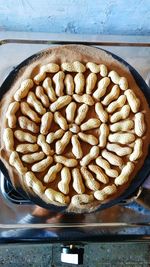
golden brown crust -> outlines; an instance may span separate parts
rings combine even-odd
[[[144,112],[145,117],[146,129],[143,140],[143,156],[138,160],[138,164],[135,165],[135,169],[132,173],[128,182],[119,188],[119,190],[109,198],[106,201],[106,202],[111,200],[122,194],[129,185],[132,179],[141,167],[143,165],[148,149],[148,145],[150,141],[150,134],[149,119],[150,113],[148,105],[144,95],[137,85],[135,80],[131,74],[128,68],[121,63],[116,60],[110,55],[103,51],[99,49],[93,48],[87,46],[77,45],[67,45],[65,46],[50,48],[40,53],[35,59],[35,57],[25,66],[19,70],[12,85],[2,98],[0,111],[1,123],[0,141],[1,143],[1,159],[5,165],[7,169],[14,186],[18,187],[22,186],[27,193],[35,195],[32,190],[27,187],[23,182],[23,178],[18,174],[16,170],[9,165],[9,160],[10,152],[6,151],[2,137],[4,129],[8,127],[8,123],[5,115],[7,110],[10,103],[14,101],[13,96],[20,86],[21,82],[29,78],[33,79],[39,72],[41,66],[52,62],[60,65],[65,62],[72,62],[77,61],[82,62],[85,66],[87,62],[93,62],[97,64],[105,64],[108,68],[109,71],[113,70],[117,72],[121,76],[126,78],[128,82],[129,86],[140,100],[141,104],[141,108]],[[97,209],[98,205],[100,205],[100,201],[95,200],[90,203],[85,205],[80,205],[76,208],[70,204],[68,208],[68,211],[82,212],[87,211],[89,212]],[[44,196],[44,201],[47,201]],[[55,204],[58,205],[58,202]]]

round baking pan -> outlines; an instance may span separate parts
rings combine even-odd
[[[149,150],[146,158],[141,168],[136,175],[132,180],[129,186],[120,196],[113,200],[111,200],[106,203],[102,204],[98,207],[96,211],[97,211],[108,208],[112,206],[117,204],[126,199],[134,193],[141,185],[148,176],[150,172],[150,150]],[[150,89],[145,82],[138,72],[129,64],[124,60],[118,56],[108,51],[101,49],[107,53],[127,67],[134,78],[138,86],[144,94],[149,106],[150,106]],[[35,54],[25,60],[11,71],[1,86],[0,95],[0,100],[1,100],[3,96],[9,89],[11,85],[15,79],[16,75],[20,69],[24,67],[29,64],[29,62],[35,58],[37,58],[43,51],[40,52]],[[60,212],[60,211],[64,212],[66,211],[66,207],[60,207],[50,204],[45,203],[42,199],[37,196],[31,194],[27,194],[21,187],[16,187],[18,188],[15,188],[18,192],[26,198],[30,199],[33,203],[50,210],[54,210]],[[11,181],[7,170],[2,161],[0,159],[0,169],[8,180]]]

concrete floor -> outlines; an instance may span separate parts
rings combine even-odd
[[[104,243],[100,244],[98,243],[90,244],[84,246],[85,253],[84,254],[84,265],[81,266],[90,267],[150,267],[150,244],[128,243],[129,244],[111,243],[110,244]],[[61,264],[60,259],[60,245],[53,245],[49,244],[45,245],[41,244],[37,245],[15,245],[0,245],[0,267],[67,267],[71,267],[76,265],[66,264]]]

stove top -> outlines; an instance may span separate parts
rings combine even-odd
[[[103,211],[92,214],[76,215],[70,215],[61,213],[57,213],[46,210],[35,205],[27,199],[22,196],[16,191],[14,189],[9,181],[1,174],[1,181],[0,185],[1,189],[2,202],[0,220],[2,220],[3,225],[2,229],[0,229],[0,238],[1,242],[6,242],[35,241],[44,242],[49,241],[54,242],[71,241],[95,241],[102,240],[106,241],[113,240],[125,240],[134,239],[140,236],[140,239],[145,239],[150,233],[149,225],[148,227],[150,216],[150,211],[133,201],[127,204],[123,203]],[[2,224],[0,224],[0,228],[1,228]]]
[[[150,239],[150,210],[136,203],[132,197],[132,203],[122,203],[111,208],[90,214],[79,215],[58,213],[47,210],[37,206],[16,192],[1,172],[0,177],[0,205],[1,209],[0,216],[0,242],[56,242],[101,241],[116,241],[114,240],[128,241],[133,239],[145,241]],[[0,33],[0,38],[8,39],[1,42],[0,51],[1,58],[0,65],[0,85],[12,68],[29,56],[44,48],[48,47],[51,43],[61,43],[61,41],[82,42],[91,42],[97,46],[103,45],[104,48],[120,56],[136,68],[149,85],[150,77],[150,37],[145,38],[145,42],[149,43],[149,47],[144,46],[143,42],[144,38],[136,37],[136,40],[128,36],[124,37],[114,36],[86,36],[60,35],[21,33]],[[129,43],[134,41],[135,46],[133,48]],[[9,40],[13,36],[18,40]],[[121,46],[122,41],[127,45]]]

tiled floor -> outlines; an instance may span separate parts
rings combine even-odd
[[[81,266],[90,267],[150,267],[150,245],[148,244],[130,243],[126,244],[114,243],[106,244],[108,243],[98,244],[99,243],[90,244],[84,246],[85,253],[84,254],[84,265]],[[76,265],[66,264],[60,264],[60,252],[61,248],[59,244],[57,245],[52,245],[48,244],[46,245],[40,244],[42,245],[0,245],[0,267],[67,267],[71,267]]]

